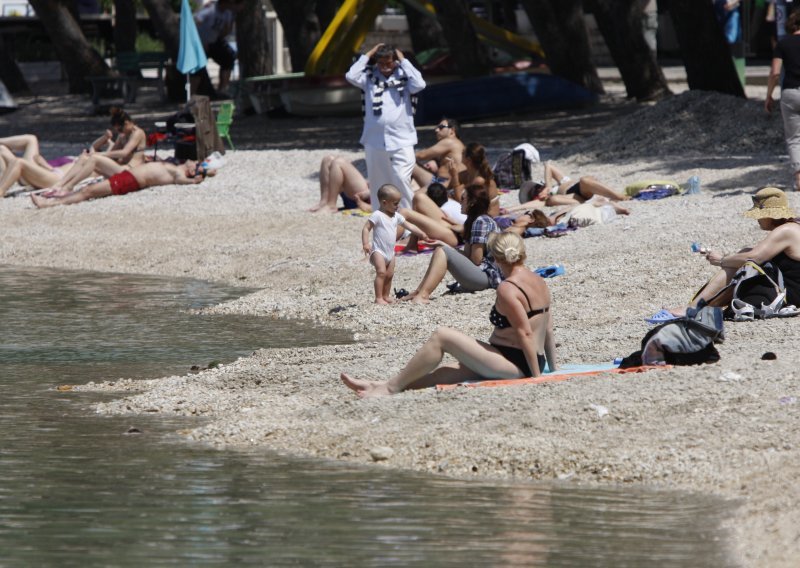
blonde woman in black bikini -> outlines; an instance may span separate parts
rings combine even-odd
[[[546,362],[549,371],[557,369],[553,331],[550,293],[544,280],[524,266],[525,252],[523,239],[514,233],[502,233],[491,236],[489,247],[506,280],[497,288],[496,302],[489,317],[495,327],[488,342],[479,341],[451,328],[439,327],[399,373],[387,381],[381,382],[356,379],[342,372],[341,380],[361,398],[395,394],[407,389],[425,388],[439,384],[451,384],[470,380],[493,379],[510,379],[541,375]],[[457,359],[456,363],[441,365],[445,352]]]

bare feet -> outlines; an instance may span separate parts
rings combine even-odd
[[[339,208],[335,207],[331,207],[327,205],[318,205],[309,209],[309,212],[316,213],[337,213]]]
[[[38,196],[40,195],[31,194],[31,199],[37,208],[44,208],[52,206],[58,204],[51,201],[44,197]]]
[[[411,299],[411,303],[420,304],[429,304],[430,302],[429,297],[425,297],[420,294],[416,293]]]
[[[380,383],[353,378],[344,373],[340,373],[340,378],[345,385],[356,393],[361,398],[368,398],[380,396],[386,396],[391,395],[384,381]]]
[[[383,298],[377,298],[374,303],[378,305],[387,305],[390,303]]]

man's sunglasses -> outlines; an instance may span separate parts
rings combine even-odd
[[[448,124],[438,124],[435,129],[438,130],[444,129],[446,128],[450,128],[450,125]]]

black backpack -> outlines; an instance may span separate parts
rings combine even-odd
[[[755,319],[764,319],[776,317],[789,317],[798,315],[800,311],[795,308],[786,304],[786,291],[783,275],[779,268],[770,262],[759,264],[749,259],[733,276],[730,283],[723,291],[733,288],[733,296],[730,304],[725,313],[725,318],[735,321],[751,321]]]

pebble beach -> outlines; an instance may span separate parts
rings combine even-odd
[[[380,380],[398,371],[437,325],[452,326],[482,340],[489,337],[493,291],[448,296],[440,285],[428,305],[373,305],[373,270],[360,251],[361,216],[306,212],[319,199],[318,168],[324,155],[335,153],[357,161],[364,157],[357,149],[358,117],[343,130],[314,121],[296,122],[281,135],[281,121],[270,122],[269,147],[242,144],[243,149],[227,153],[220,173],[197,186],[166,186],[67,207],[37,210],[28,198],[5,198],[0,205],[0,262],[7,264],[198,278],[259,290],[206,311],[263,316],[265,327],[275,318],[300,318],[340,330],[357,342],[336,346],[258,350],[253,355],[198,374],[135,381],[119,377],[73,389],[114,391],[118,398],[95,407],[100,414],[162,414],[186,416],[183,437],[224,449],[250,448],[451,476],[583,484],[639,485],[711,493],[733,502],[734,514],[725,521],[733,563],[745,566],[795,566],[800,536],[800,381],[800,318],[726,324],[719,363],[625,375],[603,374],[550,384],[415,391],[384,399],[360,400],[339,381],[339,373]],[[643,320],[665,306],[683,306],[715,270],[700,256],[689,252],[692,241],[730,253],[763,237],[755,222],[741,216],[756,188],[769,184],[787,187],[790,177],[779,114],[767,115],[760,101],[690,91],[652,106],[610,107],[610,118],[586,117],[587,130],[563,118],[526,118],[527,128],[499,129],[487,122],[465,128],[462,140],[483,142],[495,156],[527,140],[574,178],[589,174],[616,189],[645,180],[701,180],[701,194],[630,203],[631,214],[606,225],[586,227],[557,238],[526,238],[529,268],[562,263],[566,274],[549,280],[560,364],[606,363],[635,351],[650,326]],[[393,286],[413,290],[423,277],[430,255],[399,256]],[[47,143],[49,130],[41,130],[35,102],[0,124],[10,135],[32,130]],[[72,149],[64,134],[54,132],[45,153]],[[517,191],[502,195],[501,206],[517,204]],[[433,143],[429,126],[420,133],[421,144]],[[789,193],[790,205],[800,211],[800,196]],[[775,360],[761,360],[765,351],[775,353]]]

